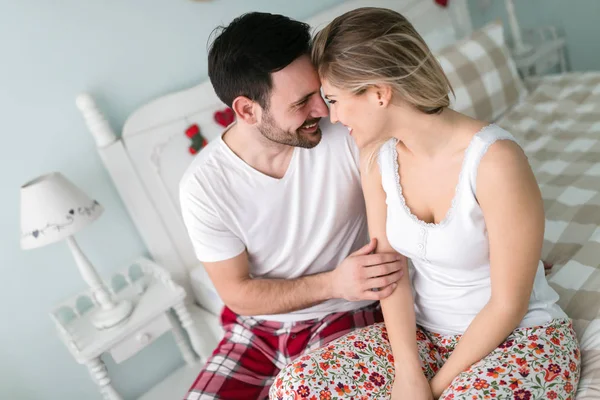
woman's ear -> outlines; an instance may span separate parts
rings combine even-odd
[[[392,91],[392,87],[388,85],[375,85],[370,88],[371,96],[376,105],[383,108],[387,107],[392,101],[392,97],[393,93]]]
[[[387,85],[377,85],[373,87],[373,88],[377,96],[377,101],[379,106],[383,108],[387,107],[392,101],[393,92],[391,86]]]
[[[232,104],[232,108],[237,116],[237,118],[242,120],[248,124],[254,124],[258,122],[260,117],[260,108],[257,103],[244,96],[239,96],[235,98]]]

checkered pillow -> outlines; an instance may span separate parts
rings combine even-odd
[[[527,94],[527,90],[519,76],[514,63],[505,44],[502,23],[494,22],[476,31],[469,37],[440,51],[437,57],[453,87],[456,97],[451,99],[451,108],[472,117],[485,121],[494,121],[505,113],[510,108],[524,99]]]

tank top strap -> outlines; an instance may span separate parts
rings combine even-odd
[[[396,138],[391,138],[382,145],[379,150],[377,160],[382,181],[382,185],[388,199],[397,196],[397,184],[399,177],[398,164],[397,157],[398,157],[396,148],[397,142]]]
[[[508,132],[495,124],[490,124],[481,129],[475,136],[467,149],[463,163],[464,165],[463,177],[468,180],[468,184],[474,196],[476,193],[477,173],[481,160],[488,150],[491,145],[500,140],[511,140],[518,144],[517,140]]]

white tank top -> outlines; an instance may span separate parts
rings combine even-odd
[[[434,332],[451,335],[464,333],[474,318],[489,301],[491,293],[489,245],[483,213],[476,199],[476,180],[479,163],[489,146],[498,140],[515,140],[509,133],[495,125],[489,125],[475,135],[466,150],[454,198],[445,219],[438,224],[425,222],[417,218],[406,205],[400,182],[396,139],[390,139],[380,149],[378,161],[384,189],[386,193],[387,213],[386,231],[389,242],[396,251],[410,258],[411,262],[410,274],[415,302],[416,321],[420,325]],[[547,283],[542,262],[540,261],[536,274],[528,311],[519,327],[543,325],[555,318],[566,318],[565,314],[556,303],[558,295]]]

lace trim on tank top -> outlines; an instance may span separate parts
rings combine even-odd
[[[430,228],[440,228],[448,224],[452,217],[457,206],[459,197],[460,190],[463,185],[466,163],[468,162],[470,154],[478,136],[485,131],[496,126],[493,124],[488,124],[480,130],[472,137],[470,142],[465,150],[459,174],[458,180],[450,206],[443,220],[438,223],[432,222],[426,222],[417,217],[409,208],[404,197],[400,179],[397,148],[396,147],[399,141],[398,139],[394,139],[391,157],[393,172],[394,170],[395,183],[401,205],[408,216],[419,225]]]

